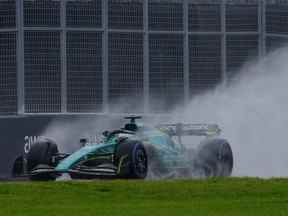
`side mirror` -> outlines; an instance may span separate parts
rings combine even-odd
[[[103,136],[108,137],[110,133],[109,131],[104,131],[102,134]]]

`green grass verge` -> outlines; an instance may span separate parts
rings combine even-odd
[[[12,182],[0,183],[0,215],[11,215],[15,216],[32,215],[38,216],[53,215],[67,216],[98,215],[123,215],[128,216],[133,215],[137,216],[176,215],[182,216],[187,215],[205,216],[210,215],[249,215],[253,216],[262,215],[288,215],[288,179],[274,179],[264,180],[252,178],[229,178],[225,179],[193,180],[157,181],[93,181],[43,182]]]

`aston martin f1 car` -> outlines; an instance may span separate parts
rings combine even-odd
[[[124,127],[116,130],[103,132],[103,136],[102,140],[96,143],[87,143],[87,139],[81,139],[82,146],[78,150],[71,154],[59,153],[57,145],[52,139],[46,138],[40,138],[34,142],[27,154],[19,156],[14,163],[12,172],[15,177],[26,176],[33,180],[54,180],[66,172],[74,179],[113,178],[138,179],[142,179],[146,178],[150,175],[161,177],[177,176],[178,177],[197,177],[230,176],[233,168],[233,156],[230,144],[224,139],[218,137],[221,131],[217,125],[209,124],[185,124],[181,123],[173,124],[163,124],[152,127],[146,126],[135,121],[141,118],[140,116],[127,116],[129,122],[124,125]],[[183,136],[194,136],[203,136],[204,138],[196,148],[191,148],[182,142]]]

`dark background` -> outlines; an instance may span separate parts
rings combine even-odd
[[[35,135],[40,134],[44,127],[49,124],[49,122],[55,117],[21,117],[17,118],[0,118],[0,138],[1,142],[0,144],[1,148],[0,159],[0,177],[9,177],[11,172],[11,168],[14,160],[16,156],[23,153],[24,141],[24,137],[30,135]]]

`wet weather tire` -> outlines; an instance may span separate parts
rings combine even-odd
[[[232,150],[230,145],[226,140],[222,139],[209,139],[201,143],[198,149],[198,153],[197,156],[198,160],[197,161],[202,169],[203,172],[206,177],[218,177],[222,176],[223,177],[230,176],[232,172],[233,166],[233,155]]]
[[[27,158],[27,168],[28,172],[30,172],[38,166],[41,165],[52,166],[52,156],[58,153],[58,148],[55,142],[49,139],[45,138],[41,138],[32,144],[31,148],[27,155],[26,160]],[[30,176],[30,179],[33,180],[45,181],[48,180],[55,180],[56,176],[53,175],[48,173],[42,173],[44,174],[39,174]]]
[[[118,167],[117,174],[119,178],[132,179],[143,179],[146,177],[148,170],[148,160],[146,151],[143,145],[140,141],[128,140],[127,140],[118,144],[116,151],[115,157],[116,161],[116,166]]]

